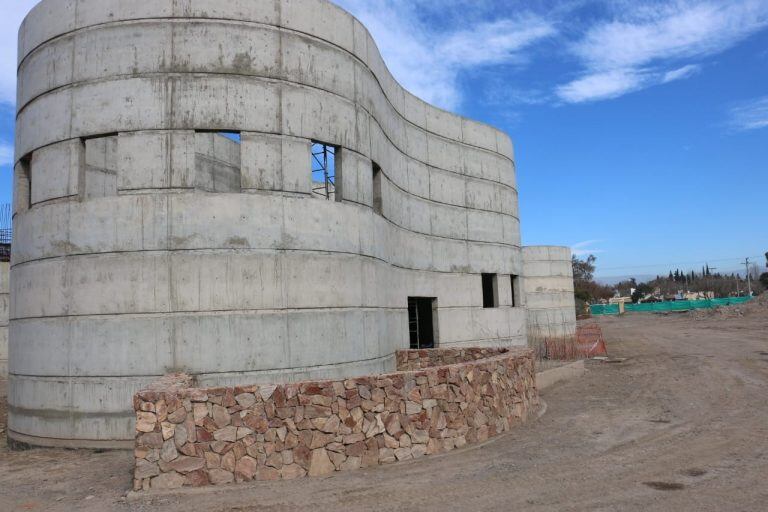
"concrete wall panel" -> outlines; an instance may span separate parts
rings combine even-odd
[[[9,335],[8,331],[10,302],[9,293],[9,276],[10,266],[9,262],[0,262],[0,379],[6,379],[8,376],[8,343]]]
[[[524,299],[529,312],[528,321],[528,331],[533,342],[548,338],[565,338],[573,336],[576,331],[576,322],[574,288],[570,249],[566,247],[542,246],[523,247],[523,289]]]
[[[31,161],[31,203],[34,204],[50,200],[75,196],[79,195],[79,185],[80,169],[84,164],[84,145],[79,141],[65,141],[41,149],[33,154]]]

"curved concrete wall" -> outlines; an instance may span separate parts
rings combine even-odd
[[[0,262],[0,379],[6,379],[8,375],[8,333],[9,311],[9,274],[10,264],[7,262]]]
[[[178,370],[197,375],[202,386],[328,378],[392,370],[395,350],[408,347],[407,296],[438,297],[439,346],[487,345],[504,346],[525,344],[525,309],[513,307],[510,287],[499,287],[499,308],[483,309],[480,273],[522,274],[513,146],[504,133],[429,106],[403,89],[390,75],[368,31],[353,17],[325,0],[44,0],[29,14],[20,31],[15,203],[10,334],[9,435],[23,442],[77,446],[120,445],[133,437],[132,393],[165,374]],[[315,139],[341,148],[338,202],[311,197],[310,146]],[[237,159],[224,141],[207,141],[228,171],[223,189],[211,184],[201,163],[200,132],[235,131],[242,135]],[[382,212],[374,213],[372,160],[381,167]],[[231,169],[239,163],[240,187],[234,192]]]
[[[574,336],[576,332],[576,318],[573,273],[571,250],[567,247],[545,246],[528,246],[523,248],[523,283],[526,306],[528,310],[528,333],[531,339],[556,338],[564,338]]]

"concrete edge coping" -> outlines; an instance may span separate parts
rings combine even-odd
[[[542,391],[551,387],[560,382],[582,376],[586,373],[585,360],[580,360],[558,367],[536,373],[536,383],[538,391]]]

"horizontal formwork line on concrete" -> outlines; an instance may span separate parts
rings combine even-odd
[[[155,189],[134,189],[127,193],[118,193],[116,197],[128,196],[133,197],[145,195],[164,195],[163,190],[170,190],[170,195],[177,196],[190,193],[213,195],[231,194],[270,195],[321,201],[325,199],[310,193],[306,193],[249,189],[252,192],[211,192],[203,191],[193,188],[176,188],[168,189],[159,188]],[[476,244],[494,244],[506,247],[520,247],[515,245],[496,242],[459,238],[455,238],[418,231],[399,224],[382,214],[377,214],[391,225],[402,230],[419,235],[435,238],[459,241]],[[426,199],[421,196],[413,195],[416,197],[432,204],[478,212],[488,213],[512,219],[519,224],[520,220],[517,216],[497,211],[468,207],[463,207],[452,204]],[[80,203],[79,195],[66,195],[31,204],[29,209],[71,202]],[[345,203],[372,210],[373,208],[365,203],[348,199],[342,199],[341,204]],[[570,277],[565,275],[554,275],[548,276],[525,276],[537,278]],[[153,191],[148,193],[141,193],[136,190],[142,190]],[[414,195],[401,189],[395,184],[397,188],[407,194]]]
[[[162,21],[166,23],[192,23],[203,24],[207,22],[229,23],[233,24],[266,27],[274,30],[299,34],[324,44],[338,49],[363,66],[369,72],[376,82],[383,96],[395,112],[407,123],[436,136],[444,139],[498,155],[514,164],[514,160],[499,152],[483,147],[467,143],[462,140],[452,139],[430,130],[425,126],[420,126],[407,119],[403,113],[398,110],[392,100],[387,94],[379,78],[366,62],[347,49],[335,43],[320,38],[313,34],[285,27],[281,25],[275,25],[262,22],[227,18],[152,17],[126,20],[117,20],[81,27],[60,34],[43,42],[31,49],[27,53],[18,63],[17,71],[19,71],[31,54],[35,52],[40,48],[54,41],[79,32],[110,26],[136,24]],[[459,119],[486,126],[506,137],[504,132],[488,124],[464,117],[432,105],[417,97],[427,107],[437,111],[447,113]],[[405,92],[411,93],[395,80],[385,63],[386,70],[397,86]],[[372,41],[376,42],[363,23],[358,21],[361,26],[365,29]],[[19,113],[33,98],[24,105],[17,107]],[[380,51],[376,45],[375,49],[381,57]],[[462,139],[463,137],[463,123],[462,125]]]
[[[237,376],[275,374],[280,374],[290,372],[316,371],[326,369],[333,369],[341,365],[357,363],[368,363],[380,361],[385,361],[394,357],[394,353],[377,357],[349,360],[331,364],[277,368],[273,368],[266,370],[238,371],[211,371],[192,373],[196,377],[219,376],[227,376],[225,375]],[[117,380],[121,379],[142,378],[146,379],[153,378],[163,378],[166,374],[124,375],[66,375],[62,374],[56,375],[26,374],[11,372],[8,374],[17,377],[48,380],[53,379],[69,379],[73,378],[85,380],[92,379],[113,379]]]
[[[118,189],[118,196],[165,195],[179,195],[193,193],[222,194],[201,191],[193,187],[170,187],[166,188],[148,188]],[[438,201],[407,191],[394,182],[389,180],[395,187],[407,194],[433,204],[459,208],[466,210],[497,214],[520,221],[519,216],[498,211],[460,205]],[[276,190],[253,188],[244,188],[238,193],[256,195],[272,195],[293,198],[308,198],[326,200],[322,197],[318,198],[315,194],[291,191]],[[30,206],[54,204],[70,200],[76,200],[78,195],[67,195],[34,203]],[[349,203],[368,208],[373,209],[370,205],[353,200],[342,198],[342,203]]]
[[[93,412],[50,409],[33,409],[20,407],[9,403],[8,407],[8,411],[16,415],[35,416],[43,416],[50,419],[64,419],[72,417],[74,415],[86,418],[90,417],[109,418],[132,418],[135,413],[108,411]],[[15,377],[30,377],[25,375],[9,374]],[[70,378],[66,376],[53,376],[50,378]],[[93,378],[103,378],[97,376]],[[39,376],[30,376],[34,378]],[[160,379],[162,376],[158,376]]]
[[[323,200],[312,193],[252,188],[245,188],[238,192],[208,192],[200,190],[195,187],[164,187],[146,188],[118,189],[117,196],[161,195],[161,194],[180,195],[187,193],[209,194],[213,195],[230,194],[272,195],[285,197],[308,198]],[[519,216],[501,211],[475,207],[440,201],[420,195],[405,189],[395,181],[382,169],[383,174],[395,188],[402,192],[431,204],[458,208],[464,210],[491,213],[510,218],[520,222]],[[485,178],[463,174],[429,165],[428,167],[464,177],[474,181],[491,183],[496,186],[513,191],[516,198],[520,195],[517,189],[506,184]],[[30,208],[69,201],[80,201],[79,194],[70,194],[63,196],[52,198],[30,204]],[[128,134],[137,133],[172,133],[176,131],[192,131],[190,130],[140,130],[119,132]],[[400,228],[416,233],[441,238],[451,238],[412,230],[393,222],[389,218],[383,217]],[[41,146],[38,150],[58,144],[82,140],[79,138],[73,138]],[[350,203],[373,209],[370,205],[342,197],[342,203]],[[352,149],[344,148],[345,152],[353,153],[370,161],[369,157]],[[282,136],[274,133],[249,131],[244,133],[261,135]],[[549,274],[544,276],[531,275],[530,277],[569,277],[561,274]],[[546,260],[547,263],[559,260]]]
[[[371,120],[375,122],[390,145],[405,157],[426,166],[457,175],[498,184],[518,192],[516,188],[500,181],[446,169],[414,157],[401,148],[394,142],[377,117],[366,108],[364,104],[355,101],[323,88],[311,85],[278,78],[265,77],[235,73],[209,72],[151,72],[147,73],[111,75],[108,77],[71,83],[53,88],[37,96],[18,109],[16,117],[17,121],[26,108],[38,99],[57,92],[78,87],[84,85],[105,83],[122,81],[128,79],[177,78],[190,77],[235,77],[250,80],[257,80],[267,83],[284,84],[299,88],[304,88],[329,94],[365,112]],[[427,130],[404,119],[408,123],[425,132],[451,144],[463,145],[501,159],[511,164],[513,173],[516,173],[516,162],[505,155],[481,147],[461,142]],[[135,130],[123,130],[118,133],[126,133],[160,131],[196,131],[204,128],[144,128]],[[81,139],[83,137],[74,137],[36,146],[31,152],[62,142]],[[270,135],[297,137],[279,132],[264,132],[244,130],[236,130],[236,127],[229,127],[237,131]],[[351,151],[370,159],[370,157],[354,149],[341,145],[344,150]],[[17,156],[16,163],[26,155]],[[99,134],[88,134],[89,138]]]
[[[130,250],[111,250],[96,252],[76,252],[38,258],[32,258],[19,262],[14,259],[11,268],[15,268],[37,262],[71,257],[160,252],[266,252],[298,252],[319,253],[331,255],[339,254],[369,258],[379,261],[397,269],[412,271],[429,272],[444,274],[478,275],[486,272],[455,272],[443,270],[414,268],[402,266],[371,254],[367,254],[347,251],[335,251],[324,249],[292,248],[252,247],[215,247],[181,248],[144,249]],[[505,249],[521,249],[518,245],[468,239],[455,238],[425,233],[407,228],[396,223],[387,217],[381,216],[382,219],[396,229],[432,239],[448,240],[467,244],[493,246]],[[46,205],[61,204],[71,201],[76,202],[74,195],[68,198],[59,198],[48,201],[44,204],[38,204],[34,207],[45,207]],[[369,205],[355,201],[345,200],[344,202],[362,208],[372,209]],[[321,200],[308,195],[306,200]],[[515,216],[507,216],[518,221]]]
[[[457,238],[418,231],[400,225],[387,217],[380,215],[381,218],[396,228],[405,231],[432,239],[439,239],[483,245],[489,245],[521,249],[520,245],[482,240],[478,240],[467,238]],[[430,200],[413,195],[433,204],[456,208],[463,210],[476,211],[493,214],[513,219],[519,224],[520,220],[517,216],[496,211],[457,206],[453,204]],[[303,198],[315,200],[323,200],[310,194],[280,191],[264,191],[256,189],[249,189],[262,193],[252,195],[272,195],[289,198]],[[30,207],[43,207],[53,204],[61,204],[70,201],[79,201],[78,196],[71,195],[36,203]],[[243,193],[220,193],[203,192],[191,188],[181,189],[175,188],[171,195],[180,195],[194,191],[194,193],[204,195],[219,196],[223,194],[241,194]],[[372,210],[371,206],[361,202],[347,199],[343,199],[341,204],[345,203]],[[118,194],[117,197],[125,196],[134,197],[142,194],[132,193],[128,194]],[[566,275],[561,276],[553,275],[540,277],[570,277]],[[212,250],[218,248],[201,248],[195,250]],[[245,248],[252,250],[260,250],[266,248]],[[305,250],[310,251],[310,249],[284,249],[288,250]],[[143,252],[141,251],[115,251],[119,252]],[[161,191],[166,189],[148,189]],[[337,252],[320,250],[320,252]],[[161,195],[158,193],[145,195]],[[411,194],[405,190],[405,194]]]
[[[445,271],[430,269],[421,269],[401,266],[373,255],[346,251],[338,251],[306,249],[279,248],[267,247],[247,248],[239,247],[235,248],[217,247],[197,248],[191,249],[177,248],[148,249],[125,251],[111,251],[80,253],[72,253],[63,255],[32,259],[16,263],[12,254],[12,263],[10,268],[13,269],[35,263],[57,259],[61,260],[74,257],[95,257],[108,255],[131,254],[185,252],[230,252],[253,253],[263,252],[275,253],[288,252],[315,254],[322,254],[330,256],[339,255],[345,255],[376,260],[397,269],[410,271],[427,272],[442,274],[467,275],[479,275],[485,272],[467,272]],[[387,219],[385,220],[396,227],[422,236],[472,244],[493,246],[505,249],[521,249],[515,245],[457,239],[417,233],[398,226]]]
[[[122,439],[103,439],[81,438],[75,439],[43,437],[21,433],[9,428],[8,433],[9,438],[19,442],[27,443],[31,446],[35,446],[68,449],[83,449],[96,450],[100,449],[111,450],[133,450],[135,446],[135,440],[131,439],[126,440]],[[136,417],[134,412],[130,417]],[[123,417],[127,420],[128,416]]]
[[[407,311],[407,303],[402,307],[374,306],[360,306],[285,308],[225,309],[158,311],[119,313],[107,313],[69,314],[43,316],[11,317],[9,321],[13,323],[43,320],[61,319],[112,318],[158,318],[181,317],[192,315],[203,317],[212,317],[224,315],[232,315],[251,316],[255,314],[262,315],[285,315],[291,313],[316,312],[320,311],[327,312],[368,312],[379,311],[402,312]],[[443,310],[501,310],[505,309],[520,310],[528,309],[524,307],[500,306],[493,308],[485,308],[480,304],[478,305],[456,306],[438,306],[438,311]]]
[[[468,210],[496,214],[503,216],[512,218],[519,222],[520,220],[518,216],[500,211],[455,204],[439,201],[419,195],[404,189],[398,183],[391,179],[385,170],[381,168],[381,172],[394,187],[403,193],[420,199],[431,204],[454,207],[464,210]],[[515,196],[517,199],[518,194],[515,188],[494,181],[493,183],[512,190],[515,192]],[[467,178],[482,181],[493,181],[491,180],[485,180],[478,178],[467,176]],[[466,190],[465,192],[465,202],[466,200]]]

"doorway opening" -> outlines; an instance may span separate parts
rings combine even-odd
[[[428,349],[435,348],[437,341],[437,298],[415,297],[408,297],[408,314],[410,345],[410,349]]]

